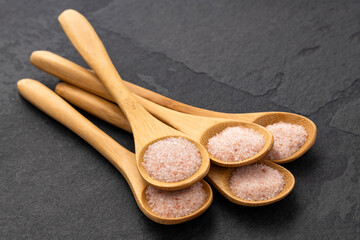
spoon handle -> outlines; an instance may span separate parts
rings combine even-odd
[[[109,100],[115,102],[114,98],[110,94],[99,79],[94,72],[79,65],[69,60],[51,52],[42,50],[35,51],[31,54],[30,61],[36,67],[73,85]],[[129,82],[123,80],[124,85],[133,93],[158,104],[171,109],[181,112],[200,116],[224,118],[229,118],[229,114],[225,113],[216,112],[191,106],[177,101],[152,91]]]
[[[31,54],[30,61],[34,66],[75,86],[114,102],[114,99],[94,73],[94,72],[58,55],[48,51],[41,50],[39,51],[35,51]],[[188,105],[177,101],[152,91],[129,82],[123,80],[123,82],[128,89],[133,93],[160,105],[176,111],[199,116],[212,117],[248,121],[252,121],[264,113],[249,113],[237,114],[217,112]]]
[[[59,96],[48,88],[36,80],[28,79],[22,79],[17,84],[18,90],[22,96],[38,108],[50,116],[64,125],[82,138],[98,151],[107,159],[123,174],[126,179],[129,177],[126,175],[127,161],[134,161],[132,156],[133,154],[121,146],[110,137],[98,128],[78,112],[64,100]]]
[[[102,83],[98,78],[94,72],[79,65],[69,60],[49,51],[41,50],[32,52],[30,58],[30,62],[35,66],[43,71],[48,73],[62,80],[96,95],[114,102],[114,100],[110,93],[108,92]]]
[[[132,96],[130,92],[126,87],[111,60],[103,44],[94,29],[85,17],[75,10],[69,9],[61,13],[58,19],[64,31],[74,46],[87,63],[94,71],[123,111],[128,119],[130,123],[140,118],[135,115],[146,112],[141,106]]]
[[[67,83],[61,82],[56,85],[55,90],[56,93],[68,102],[85,111],[105,121],[126,131],[132,133],[130,125],[120,108],[115,104],[93,94],[89,92],[83,90]]]

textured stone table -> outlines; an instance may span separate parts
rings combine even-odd
[[[356,1],[178,1],[69,1],[8,1],[0,0],[0,132],[1,136],[0,155],[0,239],[270,239],[356,239],[360,233],[359,167],[360,153],[360,2]],[[95,26],[123,78],[188,104],[225,112],[285,111],[306,115],[318,125],[318,138],[313,148],[297,161],[285,165],[295,176],[296,184],[292,193],[279,203],[260,208],[248,208],[234,205],[215,192],[212,207],[196,220],[177,226],[163,226],[150,221],[140,212],[124,179],[116,169],[86,143],[67,129],[38,110],[17,94],[16,83],[21,78],[34,78],[53,88],[58,80],[32,67],[28,60],[32,51],[43,49],[52,51],[86,66],[81,58],[68,41],[57,21],[58,14],[66,8],[74,8],[85,14]],[[132,135],[85,114],[93,122],[127,148],[133,151]]]

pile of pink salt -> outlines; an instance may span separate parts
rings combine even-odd
[[[244,160],[249,158],[257,154],[263,147],[265,143],[265,140],[262,134],[259,133],[253,129],[239,126],[241,127],[229,127],[217,134],[213,137],[209,139],[208,144],[208,151],[216,158],[223,161],[230,162],[235,162]]]
[[[154,179],[164,182],[177,182],[188,178],[194,174],[199,169],[202,160],[201,155],[196,145],[184,138],[178,137],[170,137],[158,141],[150,145],[145,152],[143,158],[143,166],[147,173]]]
[[[274,160],[278,160],[287,158],[294,154],[295,152],[299,150],[302,145],[307,141],[308,134],[303,126],[283,122],[279,122],[265,127],[273,134],[274,140],[274,144],[272,149],[271,149],[266,157],[266,159]]]
[[[279,194],[282,190],[285,184],[284,177],[278,170],[263,164],[253,164],[242,167],[237,168],[234,170],[230,179],[230,188],[233,194],[242,199],[250,201],[258,201],[265,200],[273,198]]]
[[[192,186],[185,189],[173,191],[166,191],[162,190],[149,186],[146,189],[146,197],[148,204],[154,213],[162,217],[177,218],[189,215],[198,210],[204,204],[207,197],[206,191],[203,189],[203,185],[200,181]]]

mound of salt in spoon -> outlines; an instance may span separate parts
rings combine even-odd
[[[263,136],[253,129],[244,127],[228,127],[221,132],[217,134],[213,137],[209,139],[208,144],[208,151],[215,157],[223,161],[230,162],[236,162],[244,160],[249,158],[257,154],[263,147],[265,143],[265,140]]]
[[[284,159],[289,157],[299,150],[307,140],[308,134],[303,126],[289,123],[282,122],[278,122],[265,127],[273,134],[274,139],[274,143],[273,147],[269,152],[266,158],[272,160],[277,160]]]
[[[143,157],[143,165],[147,173],[154,179],[164,182],[177,182],[185,179],[193,175],[199,168],[201,164],[201,156],[197,147],[185,138],[177,137],[170,137],[158,141],[150,145],[147,149]]]
[[[190,187],[184,189],[173,191],[169,191],[161,190],[151,186],[148,186],[146,190],[146,198],[149,205],[153,212],[158,215],[162,217],[173,218],[177,218],[189,215],[199,209],[203,205],[205,201],[207,196],[202,183],[198,182]]]
[[[284,188],[285,182],[283,175],[276,169],[270,167],[264,164],[257,163],[250,165],[246,166],[237,168],[233,171],[230,180],[230,188],[234,195],[242,199],[250,201],[260,201],[269,199],[273,198],[279,194]]]

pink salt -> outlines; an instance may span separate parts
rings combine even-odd
[[[166,191],[162,190],[149,186],[146,189],[146,197],[148,204],[154,213],[162,217],[175,218],[186,216],[191,214],[199,209],[205,202],[207,195],[200,181],[192,186],[185,189],[173,191]]]
[[[177,182],[188,178],[194,174],[200,167],[202,161],[200,152],[196,146],[185,138],[177,137],[170,137],[158,141],[150,145],[145,152],[143,159],[143,166],[148,174],[154,179],[164,182]]]
[[[285,184],[284,177],[278,170],[263,164],[253,164],[246,166],[237,168],[234,170],[230,179],[230,188],[234,195],[242,199],[250,201],[258,201],[265,200],[273,198],[279,194],[282,190]]]
[[[266,158],[271,160],[275,160],[284,159],[289,157],[299,150],[302,145],[307,141],[308,134],[303,126],[289,123],[281,122],[276,123],[265,127],[273,134],[274,140],[274,144],[272,150],[270,150]]]
[[[208,140],[208,150],[214,157],[223,161],[230,162],[235,162],[244,160],[249,158],[257,154],[263,147],[265,143],[265,140],[262,134],[259,133],[253,129],[244,127],[229,127],[224,130]]]

